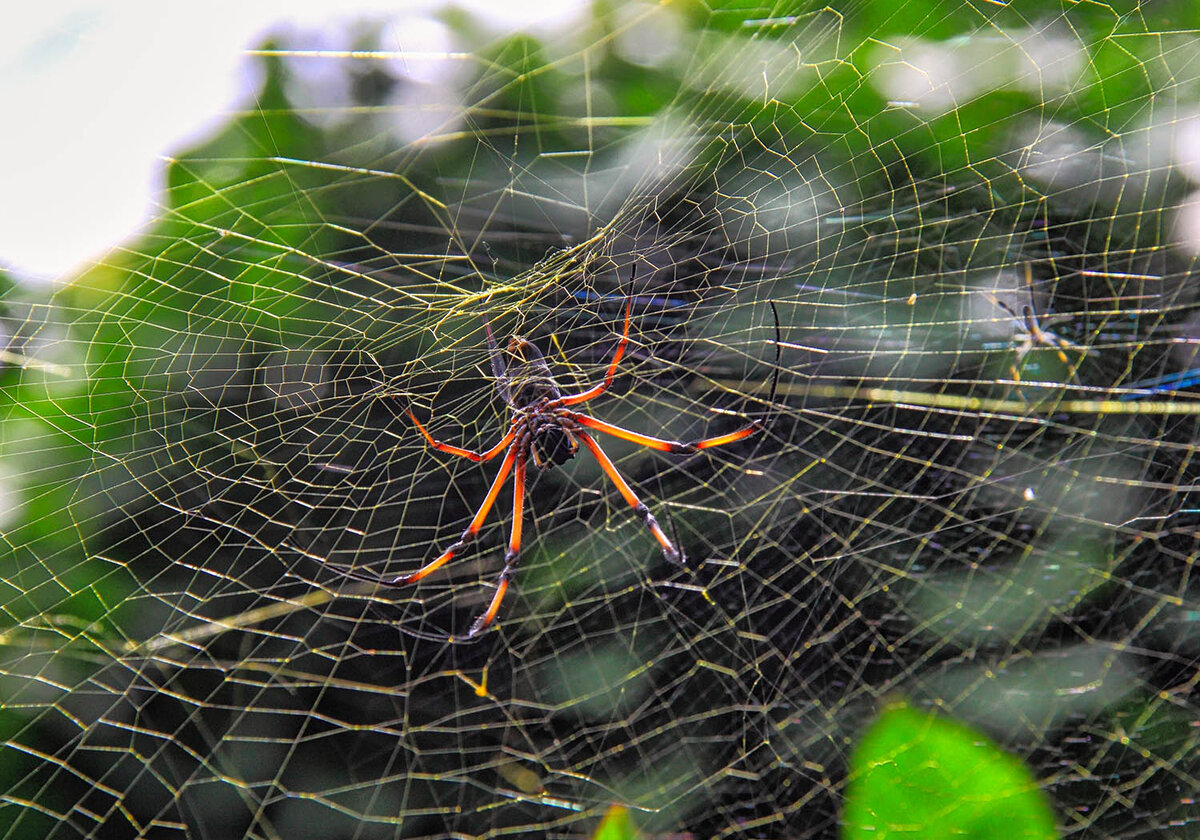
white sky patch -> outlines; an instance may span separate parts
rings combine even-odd
[[[963,104],[988,91],[1014,87],[1047,97],[1065,92],[1077,83],[1086,65],[1086,56],[1077,39],[1066,32],[1052,28],[1018,30],[1001,37],[985,33],[968,35],[942,42],[911,39],[892,45],[881,45],[872,52],[873,63],[876,69],[871,81],[887,99],[917,106],[937,114]]]
[[[6,130],[0,134],[0,189],[6,197],[0,210],[0,262],[20,272],[51,279],[128,235],[147,219],[163,173],[160,156],[202,134],[253,91],[241,57],[247,35],[229,22],[254,18],[247,8],[233,15],[214,7],[199,15],[193,6],[139,2],[118,4],[79,1],[25,6],[23,22],[15,29],[6,24],[6,60],[0,70],[0,100],[6,113]]]
[[[190,147],[223,124],[232,112],[251,106],[261,81],[245,51],[259,46],[271,32],[332,26],[336,20],[417,20],[416,13],[443,5],[432,0],[261,0],[251,3],[215,0],[201,10],[193,5],[142,0],[114,3],[103,0],[61,0],[27,5],[5,19],[5,50],[0,62],[0,103],[5,113],[5,130],[0,133],[0,191],[6,199],[0,208],[0,265],[27,280],[53,280],[67,275],[135,233],[155,216],[165,173],[164,158]],[[470,0],[464,12],[504,30],[526,27],[535,33],[578,20],[588,9],[581,0],[549,4],[527,0]],[[402,31],[405,50],[440,49],[446,37],[431,20]],[[438,81],[444,68],[409,61],[403,72],[426,83]],[[433,47],[416,43],[428,37]]]
[[[1170,160],[1177,170],[1193,183],[1200,183],[1200,113],[1190,112],[1169,120],[1149,124],[1149,139],[1151,160],[1160,161],[1165,157]]]
[[[888,100],[911,102],[936,113],[945,111],[971,99],[978,92],[981,81],[977,72],[972,73],[972,67],[978,65],[979,55],[952,44],[912,40],[897,47],[879,46],[874,55],[876,70],[872,78],[874,84]]]
[[[1178,247],[1185,252],[1192,255],[1200,255],[1200,191],[1189,194],[1180,204],[1175,217],[1174,233]]]
[[[680,54],[686,35],[685,23],[676,11],[668,7],[639,3],[624,6],[618,10],[614,50],[623,59],[637,65],[651,67],[661,67],[674,59]]]

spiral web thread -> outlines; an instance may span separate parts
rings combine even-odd
[[[269,71],[259,106],[197,152],[174,159],[159,221],[43,302],[13,291],[4,310],[16,338],[5,360],[8,571],[4,578],[4,836],[335,836],[586,836],[610,804],[627,805],[645,831],[676,836],[835,837],[850,750],[883,701],[900,696],[979,726],[1032,769],[1067,836],[1185,836],[1196,829],[1200,593],[1195,582],[1198,299],[1188,145],[1200,105],[1196,33],[1099,6],[1027,16],[996,3],[943,3],[915,16],[882,13],[887,4],[741,15],[625,5],[573,35],[482,37],[462,26],[440,87],[410,78],[366,22],[345,51],[314,50],[295,32],[254,55]],[[541,349],[564,390],[601,379],[631,298],[631,343],[611,391],[586,406],[597,418],[683,441],[767,417],[765,432],[697,456],[665,456],[601,436],[601,445],[688,556],[685,570],[672,566],[587,453],[560,468],[531,473],[520,570],[494,627],[474,641],[464,633],[491,595],[512,516],[507,487],[475,543],[419,586],[391,590],[347,579],[340,570],[396,577],[437,556],[469,523],[496,469],[430,450],[404,414],[410,407],[441,441],[482,450],[500,438],[507,420],[489,369],[483,314],[501,339],[520,332]],[[354,78],[359,100],[305,106],[305,69]],[[630,97],[653,84],[670,91],[651,109]],[[660,62],[645,37],[681,45]]]

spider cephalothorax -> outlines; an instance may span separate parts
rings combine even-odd
[[[345,575],[387,586],[402,586],[415,583],[439,569],[474,540],[510,473],[514,474],[513,517],[510,541],[494,594],[487,610],[476,619],[467,635],[476,636],[494,620],[515,571],[520,549],[527,467],[531,459],[538,469],[563,464],[575,456],[581,444],[593,454],[600,466],[658,542],[667,561],[681,564],[684,557],[588,431],[593,430],[660,451],[685,455],[742,440],[764,427],[763,421],[753,420],[734,432],[688,442],[656,438],[619,427],[571,409],[602,394],[611,386],[628,341],[632,300],[626,300],[623,331],[602,382],[576,394],[562,394],[542,353],[527,339],[512,337],[504,351],[514,362],[508,363],[496,345],[488,319],[484,317],[491,366],[498,394],[511,410],[508,430],[497,444],[483,453],[436,441],[411,410],[406,413],[429,445],[436,450],[478,462],[505,455],[481,505],[459,539],[432,561],[409,574],[385,580],[350,570]],[[780,336],[776,314],[776,361],[768,403],[773,402],[778,377]]]
[[[503,397],[506,388],[509,395],[506,401],[515,409],[523,409],[540,401],[559,399],[561,393],[541,352],[533,344],[523,337],[515,336],[508,342],[506,353],[517,361],[517,365],[506,365],[503,358],[497,359],[493,348],[493,371],[500,370],[496,381]],[[505,386],[500,386],[501,379],[505,382]]]

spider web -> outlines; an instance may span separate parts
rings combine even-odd
[[[6,296],[5,518],[3,827],[8,837],[588,836],[609,805],[624,805],[655,836],[835,837],[852,747],[884,701],[899,696],[978,726],[1027,764],[1053,805],[1062,835],[1091,838],[1194,835],[1200,723],[1196,492],[1197,170],[1200,58],[1192,6],[1160,3],[1157,19],[1117,5],[1028,6],[954,2],[721,9],[623,4],[535,34],[496,34],[448,14],[445,53],[399,56],[382,21],[364,21],[337,34],[290,31],[254,53],[267,75],[258,103],[204,145],[173,160],[155,225],[49,296],[12,286]],[[631,301],[631,343],[612,389],[586,406],[596,417],[650,434],[688,441],[766,418],[766,431],[696,456],[666,456],[602,436],[602,446],[689,558],[675,568],[586,452],[559,469],[531,472],[520,569],[493,629],[470,641],[464,633],[491,596],[512,517],[506,488],[473,546],[414,588],[383,589],[340,574],[403,575],[438,555],[470,522],[496,469],[430,450],[404,414],[410,407],[441,441],[481,450],[499,439],[507,421],[489,369],[483,314],[501,339],[521,333],[541,349],[564,390],[601,380]]]

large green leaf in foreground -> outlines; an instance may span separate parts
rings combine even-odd
[[[853,756],[850,781],[845,802],[843,836],[846,840],[900,838],[975,840],[1025,838],[1029,840],[1057,837],[1053,814],[1043,793],[1027,767],[979,732],[956,722],[924,713],[903,704],[889,706],[862,739]]]

